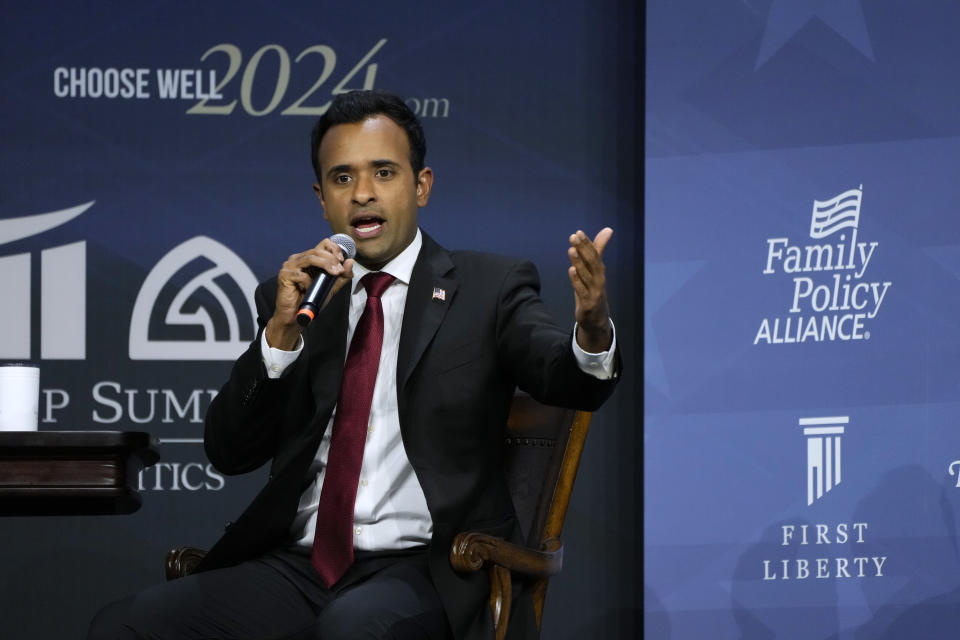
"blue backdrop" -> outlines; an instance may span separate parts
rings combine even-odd
[[[671,2],[652,0],[647,7],[645,330],[645,630],[655,638],[955,638],[960,627],[960,557],[956,527],[960,508],[960,330],[960,219],[956,214],[960,92],[951,69],[960,55],[960,9],[954,2],[737,0]]]
[[[262,485],[264,474],[225,478],[209,465],[200,443],[204,410],[252,331],[252,282],[274,275],[287,255],[313,245],[329,232],[311,188],[308,131],[334,92],[371,87],[396,91],[422,116],[428,139],[427,163],[436,171],[433,197],[419,219],[424,229],[448,248],[471,248],[529,257],[540,267],[545,300],[561,321],[572,323],[572,299],[566,274],[567,235],[580,227],[592,234],[608,224],[616,231],[607,255],[613,309],[628,366],[620,393],[596,416],[565,528],[566,568],[551,585],[544,625],[544,638],[634,637],[640,630],[638,424],[639,332],[634,330],[636,271],[638,128],[637,8],[630,2],[498,2],[464,6],[441,2],[344,4],[308,2],[248,2],[30,3],[6,8],[0,38],[2,173],[0,180],[0,360],[31,360],[41,365],[41,429],[138,429],[161,438],[162,461],[140,477],[144,507],[132,516],[72,518],[8,518],[0,522],[0,637],[25,639],[83,637],[89,619],[102,604],[160,580],[164,552],[182,544],[210,546]]]

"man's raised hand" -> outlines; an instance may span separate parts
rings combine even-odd
[[[568,254],[571,264],[568,273],[574,290],[575,302],[575,317],[578,327],[576,338],[579,347],[589,353],[598,353],[606,350],[612,345],[612,326],[610,322],[606,292],[605,267],[602,258],[603,252],[613,233],[612,228],[604,227],[592,241],[581,229],[570,236]]]

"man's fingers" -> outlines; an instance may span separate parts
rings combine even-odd
[[[585,309],[592,309],[596,306],[602,304],[605,285],[605,267],[602,260],[602,252],[611,238],[613,232],[611,228],[605,227],[596,236],[593,241],[580,229],[569,237],[571,246],[568,250],[568,256],[572,265],[568,271],[578,300],[578,305],[582,303]]]
[[[581,231],[578,231],[570,237],[571,250],[568,252],[571,259],[571,263],[588,273],[592,271],[596,268],[594,263],[600,259],[589,238]]]
[[[576,248],[581,251],[586,259],[590,259],[594,255],[601,257],[604,250],[613,234],[613,230],[609,226],[601,229],[592,241],[589,238],[582,230],[578,230],[576,233],[571,235],[569,239],[571,246]]]
[[[593,274],[589,265],[577,247],[571,247],[568,251],[568,255],[573,269],[579,274],[580,279],[584,282],[585,286],[593,281]]]
[[[340,258],[332,252],[322,249],[318,247],[309,251],[291,256],[284,265],[284,268],[295,269],[299,269],[305,271],[312,271],[312,268],[321,269],[333,275],[340,275],[343,271],[343,266]]]
[[[349,280],[353,278],[353,273],[354,259],[346,259],[342,264],[342,271],[339,275],[339,279]]]
[[[593,244],[599,256],[601,257],[606,246],[613,234],[613,228],[605,227],[597,234],[593,242]]]
[[[593,241],[581,230],[570,236],[570,245],[577,250],[586,264],[586,268],[592,271],[597,271],[603,268],[602,259],[602,253],[612,234],[612,230],[608,227],[600,231]]]
[[[571,246],[577,249],[585,259],[589,259],[598,254],[596,249],[593,245],[589,238],[582,230],[578,230],[575,234],[571,235],[570,240]]]
[[[576,267],[571,266],[568,270],[568,275],[575,292],[575,295],[581,300],[586,299],[589,294],[589,290],[582,280]]]
[[[282,269],[279,275],[281,280],[293,283],[299,289],[302,291],[308,287],[312,280],[311,276],[304,271],[297,269]]]
[[[343,255],[340,247],[327,238],[313,248],[301,253],[290,255],[281,268],[279,274],[279,282],[281,289],[277,295],[284,295],[289,305],[293,300],[292,296],[300,297],[310,287],[319,271],[322,270],[341,279],[352,279],[353,260],[342,261]],[[287,294],[283,294],[284,287],[289,287]]]
[[[612,235],[612,229],[606,227],[598,233],[593,241],[581,230],[570,236],[571,248],[568,253],[572,263],[579,268],[587,284],[591,286],[595,284],[603,285],[605,266],[602,259],[602,252]]]
[[[321,249],[321,248],[332,254],[338,261],[342,261],[344,257],[343,252],[341,247],[329,238],[326,238],[320,242],[314,250]]]

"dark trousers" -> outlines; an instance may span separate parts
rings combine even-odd
[[[307,556],[291,550],[280,550],[233,567],[196,574],[152,587],[103,608],[92,621],[87,640],[187,640],[346,640],[377,639],[416,640],[448,640],[451,636],[442,604],[430,578],[426,550],[394,553],[358,553],[354,564],[337,584],[328,589],[321,583]]]

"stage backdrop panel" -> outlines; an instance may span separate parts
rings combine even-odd
[[[18,639],[83,637],[89,619],[104,603],[161,580],[165,550],[180,545],[210,546],[262,486],[266,471],[228,478],[211,466],[201,447],[203,413],[256,330],[252,297],[256,281],[274,276],[287,255],[310,248],[330,233],[312,190],[309,130],[335,94],[358,88],[388,89],[402,95],[423,120],[436,179],[432,199],[420,218],[423,228],[444,245],[529,257],[541,270],[545,300],[562,324],[572,326],[572,297],[566,274],[568,235],[580,227],[592,234],[608,224],[617,230],[607,254],[614,310],[625,348],[635,348],[632,289],[635,284],[632,245],[637,216],[623,172],[631,169],[636,104],[620,99],[636,91],[634,7],[626,2],[345,4],[308,2],[248,3],[244,2],[24,3],[6,8],[0,33],[0,111],[2,174],[0,185],[0,360],[33,361],[41,367],[40,429],[144,430],[160,438],[162,460],[139,476],[144,506],[131,517],[11,518],[0,520],[0,637]],[[567,568],[550,588],[544,637],[627,636],[639,634],[638,493],[634,448],[640,437],[631,409],[640,364],[634,359],[618,398],[596,416],[567,523]]]
[[[960,559],[957,523],[960,507],[960,220],[957,216],[960,90],[950,70],[960,55],[960,9],[956,3],[842,0],[817,2],[722,0],[648,3],[646,151],[645,428],[645,631],[655,638],[955,638],[960,627]]]

